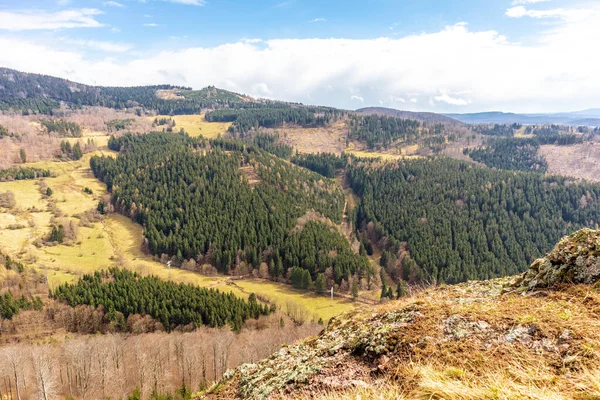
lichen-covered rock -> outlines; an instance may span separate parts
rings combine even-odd
[[[472,335],[486,332],[490,327],[488,323],[484,321],[480,321],[472,322],[463,316],[459,315],[452,315],[444,321],[444,333],[454,339],[457,340],[470,337]]]
[[[528,290],[543,288],[550,288],[562,284],[574,283],[591,284],[600,281],[600,231],[588,229],[583,229],[561,240],[550,253],[543,258],[537,259],[523,275],[516,281],[515,286],[521,289]]]
[[[415,323],[422,315],[413,303],[401,309],[380,313],[355,314],[349,313],[342,318],[333,318],[323,332],[317,337],[309,339],[301,343],[283,348],[269,358],[256,364],[244,364],[236,370],[228,371],[224,376],[223,382],[236,377],[239,383],[238,392],[241,398],[259,400],[268,399],[273,394],[307,385],[329,388],[362,387],[366,384],[363,379],[369,377],[372,369],[369,364],[375,363],[381,370],[386,368],[386,355],[394,350],[403,330],[408,326]],[[338,370],[340,365],[344,365],[343,371]]]

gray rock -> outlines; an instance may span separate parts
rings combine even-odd
[[[516,281],[515,286],[522,290],[529,290],[552,287],[563,284],[592,284],[600,281],[600,231],[583,229],[561,240],[552,251],[543,258],[535,260],[527,271]]]

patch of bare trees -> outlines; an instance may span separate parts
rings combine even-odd
[[[63,342],[44,345],[18,344],[0,348],[0,398],[24,400],[35,399],[48,400],[70,396],[77,399],[124,398],[137,387],[145,398],[153,391],[160,393],[172,393],[183,386],[195,391],[219,379],[226,370],[247,362],[255,362],[275,352],[280,346],[317,333],[321,327],[317,325],[305,324],[301,326],[291,323],[280,325],[282,314],[267,317],[235,334],[229,329],[204,328],[188,333],[169,333],[160,332],[138,335],[123,335],[113,334],[89,336],[66,336]]]

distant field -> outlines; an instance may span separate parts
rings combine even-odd
[[[291,301],[304,306],[309,313],[311,318],[313,313],[324,319],[325,321],[341,313],[355,308],[356,304],[348,300],[336,298],[332,301],[329,296],[317,296],[316,294],[303,292],[295,290],[289,286],[260,280],[236,280],[235,284],[239,286],[249,293],[253,292],[259,295],[265,296],[280,306],[283,311],[285,311],[287,302]]]
[[[192,137],[202,136],[206,138],[215,138],[220,134],[222,135],[226,133],[231,123],[211,122],[206,121],[203,114],[199,115],[185,115],[169,116],[177,123],[173,130],[178,131],[182,128]],[[148,117],[152,120],[157,117]],[[162,129],[160,126],[156,129]]]
[[[422,157],[416,153],[419,151],[419,145],[400,145],[396,148],[391,147],[383,151],[370,151],[363,148],[364,147],[354,142],[350,142],[344,151],[349,154],[359,157],[370,158],[381,158],[384,160],[394,160],[406,158],[417,158]]]

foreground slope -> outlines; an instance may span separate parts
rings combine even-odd
[[[333,319],[319,335],[292,346],[284,347],[271,357],[256,364],[245,365],[226,374],[227,379],[203,397],[211,399],[240,398],[355,398],[359,395],[369,398],[434,398],[457,399],[506,398],[554,399],[571,398],[587,399],[600,397],[600,315],[600,295],[597,285],[589,283],[600,279],[600,231],[584,230],[562,240],[548,256],[534,263],[531,271],[516,280],[508,278],[443,287],[425,291],[412,298],[381,305],[368,310],[350,312]],[[541,264],[547,271],[563,271],[551,279],[545,274],[544,288],[531,284],[531,276],[537,276]],[[586,275],[585,284],[573,285],[568,277],[581,276],[583,270]]]

